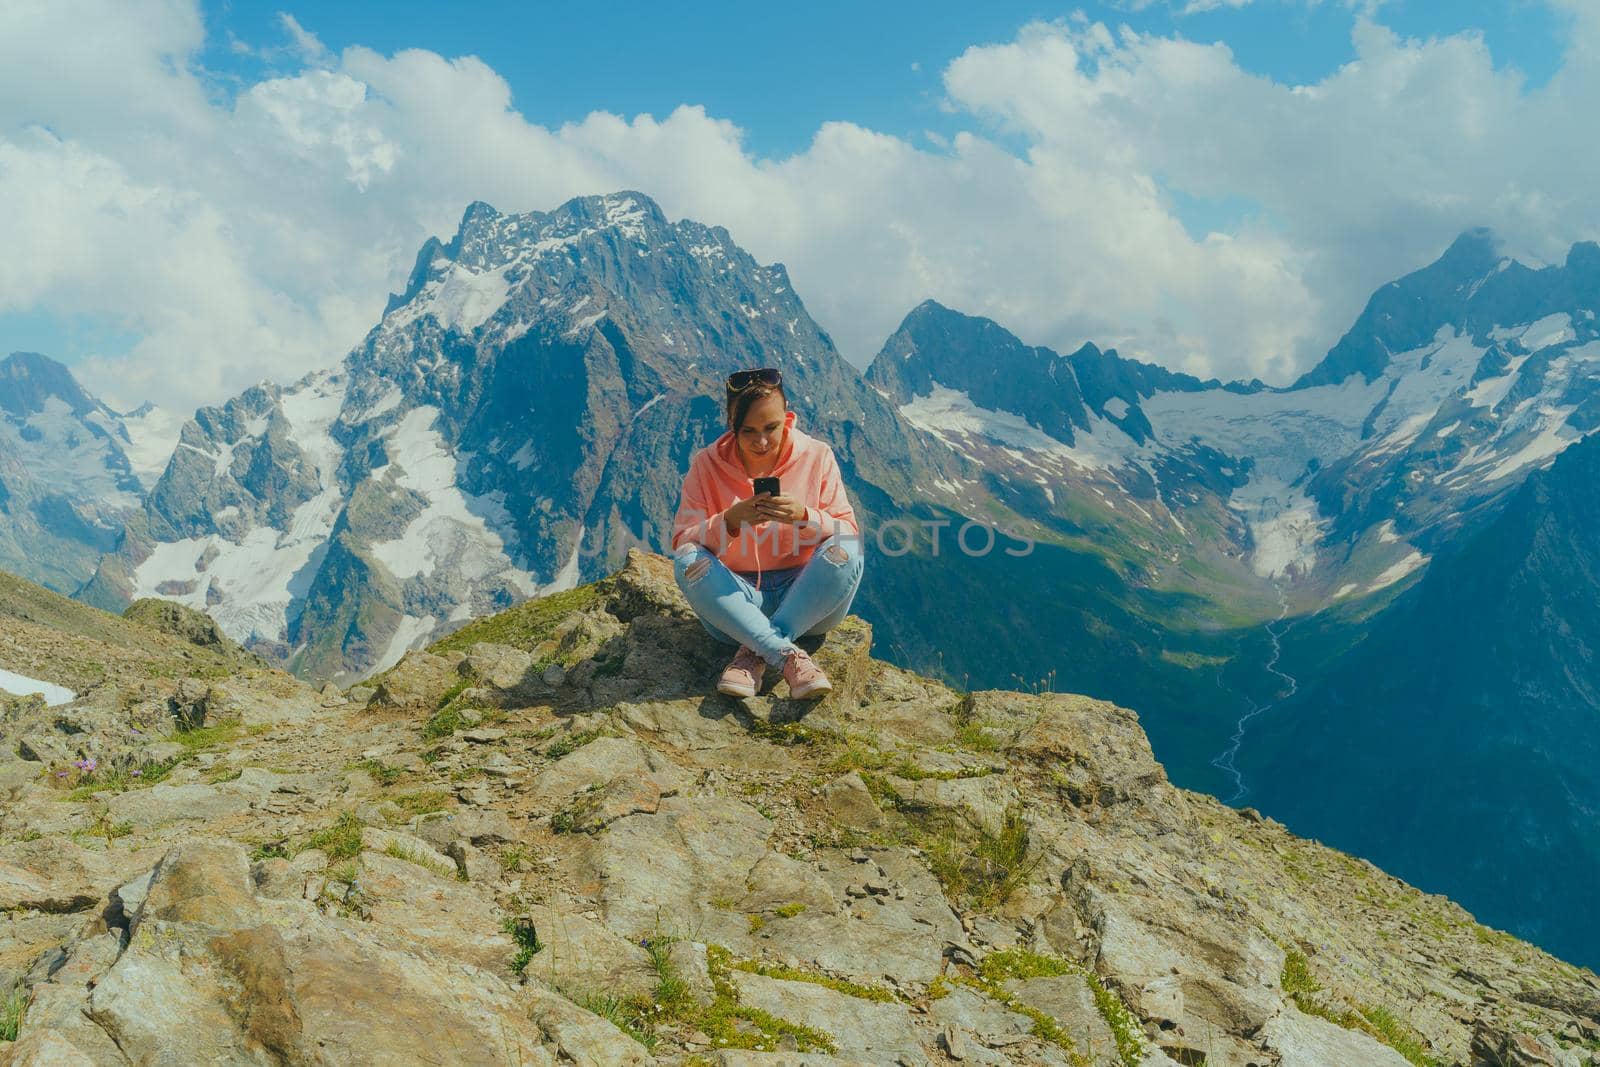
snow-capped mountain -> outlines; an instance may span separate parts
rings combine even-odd
[[[125,519],[138,507],[145,491],[166,464],[173,440],[165,437],[167,418],[162,410],[148,406],[128,415],[117,413],[83,390],[67,367],[38,353],[16,352],[0,361],[0,567],[68,594],[91,576],[100,555],[113,545]]]
[[[647,196],[622,193],[572,200],[554,212],[502,215],[483,202],[470,205],[453,240],[424,244],[404,293],[392,297],[381,321],[339,367],[282,388],[265,383],[187,423],[172,461],[85,595],[111,607],[133,596],[163,595],[210,611],[229,635],[311,674],[350,676],[389,666],[409,648],[470,618],[610,570],[633,542],[661,547],[692,450],[722,431],[721,380],[737,367],[781,362],[801,425],[825,435],[864,488],[863,507],[905,495],[912,478],[926,466],[937,477],[960,466],[905,434],[888,403],[860,383],[801,305],[781,265],[760,266],[720,228],[667,220]]]
[[[1046,510],[1096,529],[1113,528],[1161,585],[1161,559],[1176,564],[1198,547],[1194,528],[1213,528],[1225,556],[1242,561],[1241,575],[1279,583],[1299,606],[1379,592],[1420,568],[1467,523],[1489,514],[1525,476],[1600,424],[1600,247],[1576,244],[1564,265],[1534,270],[1497,255],[1488,233],[1466,233],[1434,264],[1380,289],[1354,327],[1318,367],[1287,389],[1193,379],[1085,347],[1069,357],[1027,346],[993,322],[957,314],[930,302],[913,311],[868,369],[867,378],[926,434],[1009,479],[1038,483]]]

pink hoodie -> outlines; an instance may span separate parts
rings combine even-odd
[[[732,571],[756,572],[800,566],[809,560],[817,544],[835,532],[860,534],[854,512],[845,492],[839,467],[829,445],[795,428],[796,413],[792,410],[785,413],[786,434],[783,450],[771,474],[779,478],[781,491],[806,503],[806,519],[794,524],[771,521],[743,528],[737,536],[730,537],[722,513],[735,502],[753,495],[753,484],[739,456],[732,429],[695,453],[682,489],[682,500],[673,524],[672,550],[694,541],[713,551]]]

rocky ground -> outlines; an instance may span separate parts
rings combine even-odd
[[[726,652],[709,642],[675,589],[668,560],[634,551],[615,577],[478,621],[363,687],[319,692],[259,666],[193,677],[115,670],[64,708],[16,699],[0,707],[0,973],[2,1061],[14,1064],[376,1063],[549,1064],[1580,1064],[1600,1062],[1600,981],[1354,859],[1293,836],[1273,821],[1170,786],[1132,712],[1074,694],[955,691],[871,658],[869,627],[851,617],[817,650],[837,689],[818,704],[788,701],[783,685],[745,702],[712,691]],[[158,616],[129,622],[202,647],[191,618]]]

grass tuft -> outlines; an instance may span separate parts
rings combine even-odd
[[[397,841],[390,841],[383,851],[384,854],[407,862],[431,871],[444,877],[455,878],[459,876],[459,869],[453,864],[447,864],[428,856]]]
[[[340,812],[333,825],[314,832],[307,838],[304,847],[323,850],[331,860],[352,859],[360,855],[362,844],[362,824],[352,811]]]
[[[552,743],[545,751],[545,756],[552,761],[559,760],[607,734],[605,728],[593,728],[565,734]]]
[[[1007,811],[999,835],[970,830],[964,823],[943,812],[911,817],[922,831],[919,843],[924,848],[930,868],[952,898],[979,909],[992,909],[1006,902],[1025,882],[1042,861],[1042,854],[1029,857],[1029,834],[1020,810],[1014,807]]]
[[[30,1001],[29,991],[18,982],[0,1005],[0,1041],[10,1042],[17,1040],[23,1018]]]
[[[393,800],[401,809],[412,815],[421,815],[443,810],[450,806],[451,794],[441,790],[424,790],[395,796]]]
[[[389,766],[376,759],[370,758],[349,764],[344,769],[363,771],[381,787],[391,786],[406,776],[406,772],[400,768]]]

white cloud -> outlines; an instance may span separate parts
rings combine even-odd
[[[278,12],[279,22],[288,33],[295,49],[306,63],[313,66],[327,66],[335,59],[316,35],[304,29],[291,13]]]
[[[301,70],[221,96],[195,61],[204,30],[190,5],[66,15],[56,5],[6,6],[0,18],[0,238],[0,312],[30,309],[106,315],[143,339],[128,357],[95,363],[93,384],[114,401],[213,402],[266,375],[281,381],[338,360],[373,325],[388,291],[400,288],[424,237],[450,234],[467,202],[481,198],[506,211],[551,208],[570,196],[630,187],[655,195],[669,215],[724,225],[761,260],[786,262],[803,298],[850,359],[864,364],[908,309],[927,297],[999,320],[1032,342],[1070,349],[1088,339],[1197,373],[1285,380],[1306,367],[1347,327],[1372,288],[1436,255],[1462,228],[1491,224],[1517,249],[1549,260],[1600,229],[1600,212],[1585,185],[1600,152],[1581,132],[1600,83],[1600,20],[1570,0],[1575,19],[1565,66],[1545,87],[1527,93],[1514,72],[1496,71],[1479,37],[1404,41],[1368,17],[1356,21],[1356,60],[1317,84],[1293,87],[1243,71],[1225,46],[1140,35],[1080,19],[1023,28],[1012,42],[971,48],[945,69],[947,104],[968,129],[928,148],[847,123],[824,124],[804,150],[777,161],[752,157],[735,125],[687,105],[663,117],[596,114],[555,129],[531,124],[512,108],[510,86],[482,61],[411,49],[388,57],[358,46],[335,56],[288,15],[282,23]],[[1259,214],[1214,233],[1190,234],[1173,196],[1259,205]]]

